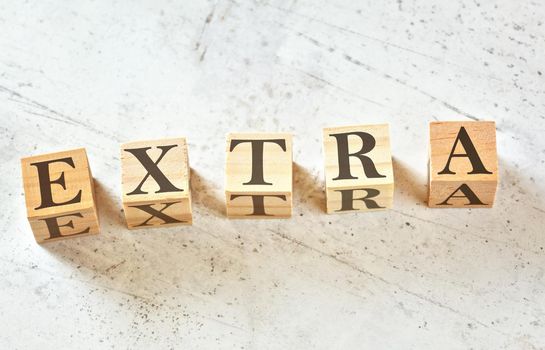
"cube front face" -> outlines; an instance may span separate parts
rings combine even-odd
[[[231,218],[286,218],[291,216],[292,206],[292,138],[290,134],[282,133],[238,133],[228,135],[226,149],[226,198],[227,216]]]
[[[377,124],[328,128],[324,128],[323,133],[327,207],[327,213],[342,213],[356,211],[370,211],[391,208],[393,202],[394,182],[389,132],[389,124]]]
[[[191,194],[189,183],[190,174],[187,145],[185,138],[175,138],[125,143],[121,147],[122,183],[122,199],[126,221],[129,229],[139,228],[172,226],[192,223]]]
[[[482,122],[436,122],[430,123],[429,199],[427,204],[431,207],[446,208],[469,208],[492,207],[494,203],[498,180],[498,164],[496,146],[496,131],[494,122]]]
[[[24,158],[21,161],[22,173],[25,195],[27,214],[35,238],[38,243],[46,242],[66,238],[99,233],[99,227],[97,211],[95,201],[94,184],[84,148]]]

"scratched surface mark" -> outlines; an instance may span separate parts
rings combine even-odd
[[[0,208],[0,349],[86,348],[299,349],[545,349],[545,141],[545,3],[541,1],[385,1],[313,0],[117,1],[113,2],[32,0],[24,2],[7,0],[0,3]],[[20,157],[85,146],[96,181],[102,234],[40,246],[34,243],[25,215],[19,161]],[[119,144],[128,141],[181,136],[188,137],[194,201],[194,226],[133,231],[125,229],[120,202]],[[479,210],[427,209],[427,124],[432,120],[496,120],[501,182],[495,208]],[[327,216],[324,211],[321,129],[325,126],[390,122],[396,186],[394,209],[382,212]],[[294,216],[291,220],[231,221],[224,217],[223,168],[226,133],[247,131],[294,132]]]

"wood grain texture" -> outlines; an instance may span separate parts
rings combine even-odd
[[[263,218],[286,218],[291,216],[292,208],[293,167],[292,162],[292,134],[280,133],[231,133],[227,136],[226,153],[225,178],[226,212],[228,217],[252,219]],[[264,196],[260,200],[249,196]],[[253,144],[253,140],[259,140],[260,144]]]
[[[99,227],[94,188],[94,184],[85,149],[77,149],[28,157],[21,159],[22,178],[24,187],[27,216],[37,242],[42,243],[67,238],[81,237],[86,235],[99,233]],[[42,197],[42,186],[51,188],[46,192],[50,192],[51,198],[46,194]],[[45,164],[40,177],[38,163]]]
[[[128,229],[165,226],[188,225],[192,223],[191,195],[190,184],[190,173],[187,144],[185,138],[175,138],[133,142],[121,144],[122,202]],[[174,220],[167,221],[159,216],[154,216],[148,211],[140,209],[147,206],[166,215]],[[148,171],[148,167],[155,169],[165,177],[155,177]],[[160,181],[165,181],[167,185],[160,185]],[[144,163],[137,157],[143,157]],[[152,161],[148,165],[145,161]],[[133,150],[139,150],[138,154]]]
[[[394,186],[394,179],[391,150],[389,124],[377,124],[375,125],[364,125],[323,128],[323,134],[327,209],[327,213],[340,213],[354,211],[350,210],[343,211],[342,196],[342,190],[353,190],[353,209],[357,211],[370,211],[391,208],[393,204]],[[365,164],[356,156],[345,157],[346,152],[339,154],[339,140],[332,135],[340,135],[347,134],[343,139],[347,141],[347,148],[348,154],[358,154],[371,161]],[[349,170],[347,178],[342,178],[339,163],[340,157],[349,159]],[[356,199],[369,197],[370,189],[380,192],[370,198],[371,203]],[[354,133],[363,133],[367,138],[360,136]]]
[[[496,128],[494,122],[480,121],[476,122],[469,121],[455,122],[431,122],[429,131],[430,135],[429,190],[428,203],[430,207],[439,208],[452,207],[465,208],[469,207],[482,208],[489,208],[493,206],[498,184],[498,160],[496,146]],[[461,132],[466,133],[470,140],[467,149],[459,138]],[[476,152],[474,158],[466,156],[473,146]],[[480,162],[484,168],[480,171],[475,168]],[[476,195],[475,203],[466,196]],[[466,193],[460,190],[461,186],[467,186]]]

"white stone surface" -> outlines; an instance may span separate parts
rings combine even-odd
[[[7,0],[0,2],[0,195],[0,349],[169,349],[545,349],[545,59],[544,1],[360,1],[338,0],[97,1]],[[102,233],[96,236],[37,246],[26,221],[19,161],[20,157],[85,146],[96,178]],[[193,227],[131,231],[125,228],[120,203],[119,142],[177,136],[188,137],[195,209]],[[494,209],[468,210],[426,208],[427,125],[430,120],[478,119],[497,121],[501,182]],[[327,216],[324,212],[321,127],[374,122],[391,122],[396,179],[395,209],[381,212]],[[225,133],[232,131],[293,131],[295,168],[295,212],[291,220],[233,221],[224,218],[223,171]]]

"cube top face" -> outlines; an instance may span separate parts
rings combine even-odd
[[[483,121],[474,122],[430,122],[430,181],[474,182],[497,182],[498,174],[498,163],[496,145],[496,133],[495,122]]]
[[[363,125],[327,128],[323,129],[326,187],[329,188],[333,187],[338,189],[351,188],[360,184],[367,186],[376,186],[393,184],[394,180],[388,124],[377,124],[375,125]],[[354,154],[359,153],[371,160],[376,171],[363,166],[362,162],[357,156],[349,156],[347,160],[342,154]],[[342,169],[340,162],[345,166],[349,165],[349,169]]]
[[[292,189],[292,135],[287,133],[232,133],[227,136],[226,154],[226,181],[225,188],[227,193],[242,192],[251,192],[257,194],[287,192],[291,193]]]
[[[77,149],[29,157],[21,159],[21,163],[28,219],[35,219],[53,216],[62,213],[80,212],[94,207],[94,195],[92,178],[85,149]]]
[[[189,196],[189,170],[186,138],[173,138],[145,141],[132,142],[121,145],[122,181],[122,202],[140,203],[166,201]]]

